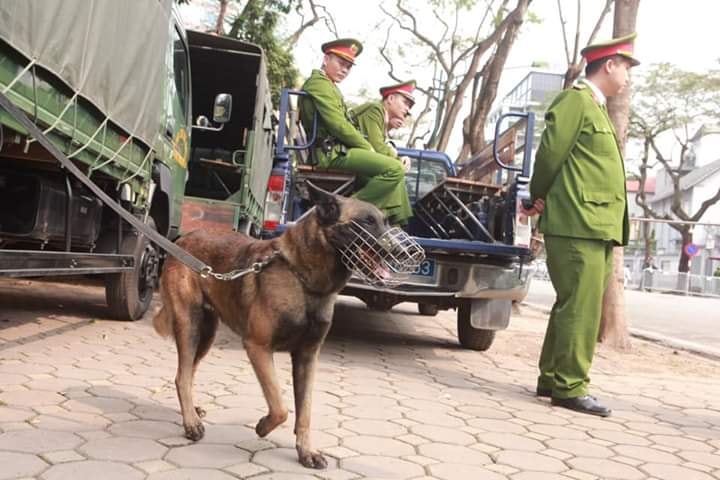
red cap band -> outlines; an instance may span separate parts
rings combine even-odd
[[[619,54],[628,57],[632,57],[633,53],[633,43],[628,43],[618,44],[605,47],[594,48],[586,52],[585,56],[587,63],[591,63],[596,60]]]

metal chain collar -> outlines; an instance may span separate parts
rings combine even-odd
[[[252,273],[256,274],[260,273],[263,269],[277,257],[281,255],[280,250],[274,250],[271,255],[266,256],[261,260],[252,264],[249,268],[233,270],[226,273],[219,273],[213,272],[212,267],[206,265],[200,273],[201,278],[205,278],[212,277],[218,280],[225,281],[231,281]]]

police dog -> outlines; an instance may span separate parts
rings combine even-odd
[[[270,259],[262,270],[231,281],[203,278],[174,258],[169,258],[164,266],[161,281],[162,308],[153,319],[155,330],[161,335],[174,337],[178,353],[178,367],[175,381],[187,439],[198,440],[205,436],[201,418],[205,412],[193,404],[192,385],[198,364],[211,348],[219,322],[223,322],[242,337],[244,347],[261,387],[270,411],[258,421],[255,430],[263,438],[288,418],[288,410],[283,403],[273,361],[274,351],[289,351],[291,356],[296,418],[295,422],[296,448],[300,463],[306,467],[324,468],[328,465],[323,455],[311,447],[310,428],[312,388],[319,350],[330,328],[337,294],[352,276],[341,260],[341,248],[350,242],[350,222],[356,222],[378,237],[389,228],[381,211],[369,203],[328,193],[308,183],[309,195],[316,207],[308,216],[273,240],[255,240],[241,233],[195,231],[179,239],[177,244],[208,264],[217,272],[228,272]]]

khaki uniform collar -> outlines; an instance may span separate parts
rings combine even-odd
[[[584,78],[579,81],[586,85],[591,91],[595,99],[599,105],[606,105],[607,101],[607,98],[593,82],[586,78]]]

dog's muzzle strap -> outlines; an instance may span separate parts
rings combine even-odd
[[[277,257],[282,254],[279,250],[275,250],[270,254],[259,261],[253,263],[249,268],[233,270],[226,273],[218,273],[214,272],[208,266],[208,270],[201,272],[200,274],[203,278],[212,277],[218,280],[225,281],[231,281],[240,278],[249,274],[258,274]]]

